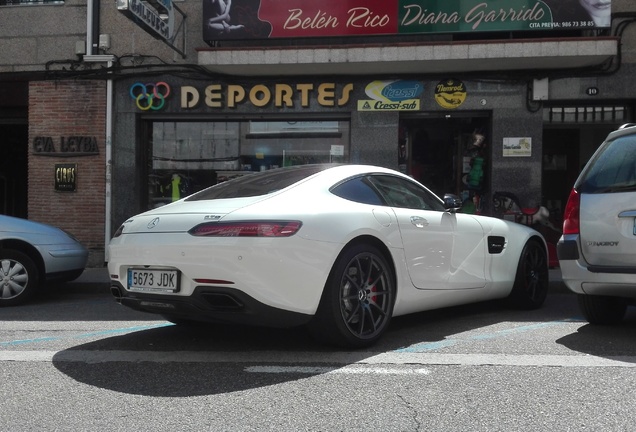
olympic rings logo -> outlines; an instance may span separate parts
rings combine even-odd
[[[165,105],[165,100],[170,94],[171,88],[166,82],[150,83],[142,84],[144,83],[137,82],[130,87],[129,95],[136,101],[137,107],[141,110],[147,111],[148,110],[160,110]]]

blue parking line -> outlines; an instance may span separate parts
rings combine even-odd
[[[28,339],[4,342],[0,342],[0,346],[11,346],[25,344],[33,343],[48,342],[58,340],[62,338],[48,337],[44,337],[42,338]]]
[[[159,324],[122,328],[94,332],[70,336],[52,337],[46,337],[0,342],[0,346],[12,346],[37,343],[57,341],[67,339],[79,339],[100,336],[107,336],[111,335],[145,330],[170,326],[175,325],[172,323],[163,323]]]
[[[537,330],[562,324],[581,321],[581,319],[572,318],[562,320],[536,324],[495,331],[495,332],[472,336],[466,339],[446,339],[441,341],[429,342],[425,342],[412,345],[408,347],[398,349],[393,351],[400,353],[414,353],[432,351],[456,345],[460,343],[464,342],[494,339],[520,333]]]

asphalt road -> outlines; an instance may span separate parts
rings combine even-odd
[[[112,300],[100,273],[53,289],[26,306],[0,309],[0,431],[310,431],[636,431],[635,401],[636,375],[636,312],[631,310],[623,325],[615,327],[593,327],[582,321],[573,295],[561,287],[557,279],[544,307],[536,311],[513,311],[493,302],[417,314],[395,319],[385,337],[370,350],[344,351],[316,343],[301,329],[280,330],[231,326],[176,327],[155,316],[124,309]]]

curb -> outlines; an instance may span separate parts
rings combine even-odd
[[[101,267],[97,268],[86,268],[82,274],[75,280],[57,285],[57,287],[69,292],[80,293],[85,293],[89,292],[94,293],[110,293],[110,278],[106,267]]]

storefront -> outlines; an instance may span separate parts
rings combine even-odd
[[[602,100],[593,106],[579,102],[545,104],[536,110],[529,110],[524,97],[525,85],[505,82],[491,83],[453,78],[417,81],[412,79],[378,80],[358,76],[347,80],[298,79],[270,80],[256,78],[234,81],[202,78],[193,80],[171,76],[118,80],[113,91],[112,159],[108,160],[108,135],[98,128],[106,117],[105,103],[94,103],[95,94],[105,101],[104,87],[100,82],[75,83],[67,82],[31,83],[28,154],[29,164],[29,217],[58,225],[80,235],[91,250],[91,265],[102,264],[108,239],[118,225],[134,214],[172,202],[203,188],[232,178],[278,167],[310,163],[362,163],[389,167],[409,174],[440,195],[450,192],[462,196],[465,211],[493,215],[492,198],[497,190],[514,193],[524,207],[548,206],[558,228],[563,204],[579,169],[609,130],[634,118],[630,103]],[[39,98],[58,101],[62,109],[53,117],[49,105],[38,104]],[[57,177],[58,168],[75,175]],[[78,94],[87,100],[79,104]],[[611,86],[603,84],[601,91]]]
[[[213,80],[190,81],[172,77],[161,77],[151,84],[142,79],[118,82],[116,121],[113,154],[113,227],[138,212],[166,204],[203,188],[238,176],[279,167],[310,163],[359,163],[386,166],[409,174],[439,194],[456,193],[466,201],[465,212],[490,212],[487,196],[496,187],[516,188],[538,203],[540,199],[541,143],[541,114],[521,109],[520,88],[500,83],[492,85],[450,78],[434,81],[353,79],[345,81],[301,80],[269,81],[256,79],[237,82]]]
[[[210,1],[177,4],[170,1],[151,2],[163,12],[155,16],[129,2],[99,6],[106,26],[95,25],[86,46],[74,39],[83,32],[74,29],[58,39],[73,43],[74,52],[62,44],[48,56],[32,52],[40,66],[18,64],[11,67],[20,74],[0,83],[0,128],[4,158],[0,170],[0,212],[58,225],[76,234],[91,250],[90,265],[102,265],[107,242],[118,225],[134,214],[171,202],[204,187],[241,175],[294,164],[332,162],[372,164],[394,168],[417,178],[440,196],[448,191],[463,197],[466,211],[492,215],[492,195],[499,190],[514,193],[524,207],[547,206],[558,223],[569,190],[580,169],[608,131],[634,119],[634,41],[632,8],[616,4],[613,21],[582,20],[555,1],[515,0],[510,3],[519,13],[494,14],[500,6],[476,0],[368,3],[355,0],[321,3],[299,1],[245,0],[233,2],[232,13],[219,18]],[[7,23],[27,15],[26,21],[38,16],[37,8],[6,8]],[[201,20],[201,32],[189,30],[182,26],[185,16]],[[70,4],[56,9],[61,16],[79,10]],[[39,36],[27,31],[19,46]],[[44,35],[54,41],[58,35],[43,27]],[[150,34],[137,37],[130,25]],[[10,49],[4,58],[19,58]],[[22,40],[11,33],[6,41]],[[79,56],[68,61],[68,51]],[[149,26],[149,20],[167,25]]]

